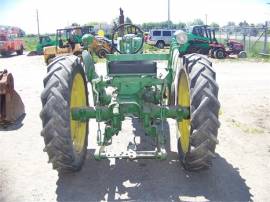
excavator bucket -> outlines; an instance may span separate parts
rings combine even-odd
[[[25,114],[25,110],[24,105],[20,97],[16,91],[14,89],[14,80],[12,74],[7,72],[7,70],[3,70],[5,71],[0,71],[0,126],[3,125],[5,126],[13,123]]]

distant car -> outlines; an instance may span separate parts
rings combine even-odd
[[[8,56],[14,52],[18,53],[16,54],[18,55],[22,55],[23,53],[24,48],[23,41],[19,39],[15,39],[15,37],[14,36],[3,33],[1,33],[0,36],[0,54],[3,56]]]
[[[165,45],[170,45],[173,35],[176,30],[172,29],[152,29],[151,31],[150,29],[149,36],[148,35],[147,39],[146,43],[151,45],[155,45],[157,47],[161,49],[165,47]]]

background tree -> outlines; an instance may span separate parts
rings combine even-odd
[[[220,26],[218,23],[214,22],[213,22],[209,25],[212,27],[217,31],[219,30]]]
[[[192,25],[204,25],[204,24],[203,20],[202,20],[198,18],[199,19],[195,19],[190,23],[188,24]]]
[[[186,23],[182,22],[180,22],[176,24],[176,29],[186,29]]]
[[[248,27],[249,25],[245,20],[244,21],[239,23],[239,27]]]
[[[235,22],[229,21],[227,24],[227,26],[232,26],[232,27],[236,26]]]
[[[223,27],[223,30],[227,32],[229,34],[231,34],[235,32],[239,32],[240,31],[236,25],[235,22],[229,21],[226,26]]]

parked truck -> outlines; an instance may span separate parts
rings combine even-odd
[[[0,55],[4,56],[8,56],[15,52],[18,54],[16,55],[21,55],[23,54],[24,46],[23,41],[20,39],[16,39],[14,35],[10,35],[6,33],[0,33]]]

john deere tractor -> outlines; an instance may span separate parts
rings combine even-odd
[[[44,47],[43,51],[44,53],[44,59],[46,64],[49,64],[52,60],[54,58],[57,56],[74,54],[75,55],[79,55],[81,54],[83,49],[82,42],[82,36],[89,33],[93,32],[93,26],[82,26],[80,27],[73,27],[61,29],[57,29],[56,34],[56,42],[55,44],[50,46]]]
[[[94,52],[99,58],[105,58],[107,54],[108,54],[114,51],[113,45],[112,45],[110,40],[105,37],[97,36],[95,36],[91,34],[85,34],[82,38],[82,42],[85,50],[88,50],[91,55],[93,55]]]
[[[40,114],[43,128],[40,134],[44,137],[45,149],[54,168],[60,171],[78,171],[82,166],[87,152],[88,134],[94,135],[93,126],[89,120],[94,119],[98,124],[96,135],[98,146],[95,151],[94,156],[96,160],[111,158],[124,159],[149,159],[164,160],[168,156],[164,143],[170,139],[163,126],[167,118],[175,119],[178,153],[179,159],[185,169],[194,171],[211,167],[211,160],[215,155],[215,147],[218,142],[217,137],[219,125],[218,114],[220,106],[218,99],[218,86],[216,82],[216,73],[212,67],[212,63],[203,56],[198,54],[185,55],[181,58],[179,50],[187,41],[187,36],[185,32],[177,31],[171,44],[169,54],[143,54],[141,50],[144,42],[143,33],[139,27],[131,24],[122,24],[113,31],[112,45],[117,38],[118,45],[114,54],[107,54],[106,59],[107,76],[99,76],[96,72],[92,57],[88,51],[83,51],[81,59],[73,55],[57,57],[48,67],[48,72],[44,80],[44,89],[41,95],[42,109]],[[138,120],[146,135],[155,139],[155,149],[144,151],[130,148],[124,151],[109,152],[107,146],[112,143],[113,136],[118,135],[124,126],[123,121],[128,117]],[[157,61],[166,61],[167,65],[163,73],[158,72]],[[126,30],[135,30],[133,34]],[[102,121],[106,127],[100,127]],[[93,106],[88,106],[91,99]]]

